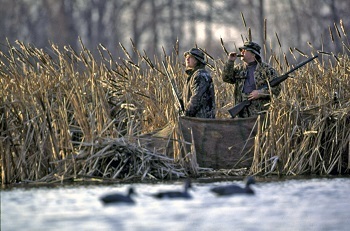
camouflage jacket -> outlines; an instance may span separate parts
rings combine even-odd
[[[185,82],[182,95],[185,109],[185,115],[190,117],[211,118],[215,118],[215,95],[213,82],[209,72],[202,68],[200,69],[186,70],[187,77],[187,81]]]
[[[234,105],[235,105],[247,99],[248,98],[248,94],[243,93],[243,88],[245,80],[247,77],[247,64],[242,64],[234,65],[234,61],[227,61],[224,67],[222,74],[222,78],[224,82],[230,83],[235,85],[234,94]],[[280,90],[280,86],[276,86],[270,89],[262,90],[262,93],[267,96],[252,101],[250,106],[241,112],[238,116],[241,117],[247,117],[256,115],[260,112],[267,109],[271,94],[275,96],[279,94]],[[254,76],[256,88],[257,89],[278,76],[276,70],[266,63],[262,62],[259,62],[254,72]]]

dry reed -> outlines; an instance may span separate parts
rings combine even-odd
[[[142,68],[142,56],[136,64],[121,44],[127,58],[118,63],[114,61],[107,49],[101,44],[99,51],[102,61],[98,62],[81,41],[81,51],[77,52],[67,45],[62,49],[53,44],[47,53],[19,40],[14,46],[9,41],[7,53],[1,52],[1,85],[2,89],[1,120],[1,173],[2,183],[52,181],[75,178],[79,175],[96,176],[104,178],[127,179],[133,177],[162,179],[187,175],[186,171],[172,159],[143,149],[140,145],[136,148],[132,137],[163,126],[174,120],[176,111],[170,101],[172,96],[166,93],[171,89],[165,81],[158,81],[164,77],[154,69],[161,67],[156,63],[152,69]],[[132,168],[124,163],[131,156],[134,160]],[[109,167],[116,159],[125,164]],[[123,156],[131,155],[125,159],[120,157],[121,153],[117,151],[118,147],[123,150]],[[143,161],[135,162],[138,157]],[[118,142],[122,137],[124,142]],[[102,142],[106,147],[101,147]]]

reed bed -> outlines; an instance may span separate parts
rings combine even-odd
[[[264,123],[261,127],[260,135],[256,137],[256,142],[260,148],[255,150],[254,161],[250,172],[256,174],[262,173],[266,175],[270,173],[288,175],[315,174],[325,175],[349,173],[350,165],[350,124],[350,101],[349,88],[350,84],[349,75],[349,57],[346,55],[341,58],[342,62],[336,62],[335,66],[325,69],[320,62],[310,65],[303,70],[298,72],[297,77],[284,84],[284,88],[281,97],[273,101],[265,119]]]
[[[145,51],[140,51],[132,45],[132,50],[128,51],[123,45],[119,44],[125,58],[114,58],[108,49],[101,44],[98,48],[99,56],[94,57],[81,40],[79,52],[69,46],[59,47],[53,43],[48,50],[39,49],[32,45],[17,40],[14,44],[7,40],[7,49],[1,52],[0,72],[1,76],[1,140],[0,144],[1,160],[1,178],[2,184],[21,182],[49,182],[79,179],[85,177],[105,180],[166,179],[200,175],[202,171],[209,173],[207,169],[201,169],[196,163],[196,149],[185,150],[180,134],[175,128],[167,144],[173,145],[172,152],[147,148],[142,139],[142,135],[170,126],[176,128],[178,113],[171,91],[171,87],[164,73],[163,60],[169,73],[173,76],[179,90],[183,85],[183,58],[177,49],[177,43],[172,50],[163,50],[161,57],[149,57]],[[342,41],[345,53],[336,55],[322,51],[326,58],[320,58],[295,72],[293,78],[285,82],[280,96],[272,100],[264,121],[259,126],[259,132],[255,139],[254,158],[249,174],[281,174],[288,175],[311,174],[327,174],[348,172],[350,165],[350,138],[349,69],[350,63],[348,55],[350,48],[343,25],[341,23]],[[222,40],[223,54],[222,59],[214,59],[207,52],[216,92],[217,118],[228,118],[227,109],[232,106],[233,88],[228,84],[224,84],[220,77],[227,50]],[[310,45],[310,55],[295,48],[289,50],[295,60],[287,60],[286,54],[273,52],[267,60],[281,72],[290,68],[289,63],[295,63],[297,54],[312,56],[318,51]],[[229,172],[245,172],[241,170],[228,170]],[[264,49],[268,49],[265,42]]]
[[[108,50],[102,44],[99,48],[100,56],[98,61],[84,45],[81,40],[81,50],[77,52],[69,46],[60,48],[53,44],[48,52],[17,40],[15,44],[7,43],[7,51],[1,52],[1,128],[1,173],[2,183],[47,181],[77,177],[78,175],[95,176],[97,171],[100,177],[126,179],[132,175],[160,179],[186,175],[186,171],[172,159],[145,150],[139,145],[135,149],[133,137],[140,134],[163,126],[175,118],[175,110],[172,104],[169,104],[171,95],[167,94],[170,89],[166,82],[158,80],[163,78],[155,65],[151,70],[142,57],[138,52],[139,62],[133,62],[125,48],[121,45],[127,58],[115,61]],[[126,165],[114,166],[109,169],[104,169],[117,159],[121,162],[126,161],[131,154],[130,150],[134,151],[134,159],[144,160],[130,170],[126,170]],[[123,142],[116,142],[112,145],[116,150],[112,151],[107,148],[99,148],[108,140],[122,138]],[[117,145],[123,150],[125,159],[120,157]],[[111,171],[128,172],[127,174],[106,173]],[[100,168],[91,170],[92,166]],[[152,169],[158,169],[155,174]],[[142,65],[147,67],[144,71]],[[131,146],[128,150],[125,146]]]

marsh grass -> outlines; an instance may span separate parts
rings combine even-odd
[[[335,66],[325,69],[319,62],[309,66],[302,71],[299,71],[297,78],[292,79],[284,84],[284,88],[281,96],[273,101],[267,115],[265,123],[262,127],[261,134],[257,137],[260,149],[257,150],[251,172],[255,174],[263,173],[266,174],[272,173],[288,175],[313,174],[319,174],[323,175],[348,173],[350,167],[349,163],[350,151],[350,132],[349,125],[350,119],[349,86],[349,69],[348,71],[349,60],[347,56],[343,56],[341,64],[339,61]]]
[[[200,174],[201,169],[196,162],[194,145],[189,151],[176,127],[178,113],[168,80],[164,75],[163,60],[180,90],[183,85],[183,58],[175,46],[171,51],[163,49],[163,54],[159,57],[151,57],[134,47],[129,51],[120,43],[120,48],[126,58],[114,58],[102,44],[98,47],[99,57],[94,57],[80,39],[80,48],[78,52],[69,46],[59,47],[53,43],[46,51],[17,40],[14,44],[7,40],[6,49],[1,52],[0,72],[1,76],[1,176],[2,184],[21,182],[48,182],[94,178],[106,180],[168,179]],[[345,53],[336,55],[328,52],[318,52],[325,55],[295,72],[294,77],[285,82],[280,96],[273,99],[263,123],[259,123],[259,132],[255,139],[254,158],[250,174],[282,174],[287,175],[340,173],[348,170],[350,166],[349,127],[350,118],[349,46],[344,27],[341,21],[341,30],[337,30]],[[227,50],[222,39],[223,55],[222,59],[214,59],[208,54],[209,62],[215,86],[218,118],[228,118],[227,109],[232,106],[233,88],[228,84],[223,83],[220,76]],[[173,153],[145,148],[141,135],[158,130],[169,125],[174,128],[173,137],[167,141],[173,145]],[[312,56],[317,52],[310,43],[310,55],[293,47],[289,51],[294,60],[288,60],[282,49],[276,53],[264,41],[264,51],[271,50],[272,56],[264,58],[281,72],[288,70],[291,64],[297,61],[297,56]],[[252,36],[250,29],[247,29],[248,37]],[[280,48],[281,42],[276,34]]]

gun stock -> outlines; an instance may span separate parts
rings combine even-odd
[[[251,102],[249,100],[245,100],[241,102],[236,105],[232,108],[228,110],[228,111],[232,117],[233,118],[239,114],[245,107],[249,106]]]
[[[257,90],[266,89],[270,86],[270,87],[274,87],[278,85],[284,81],[290,76],[288,75],[306,64],[314,59],[318,57],[318,55],[316,55],[300,63],[290,70],[284,74],[270,81],[268,85],[266,84],[259,88]],[[228,111],[232,117],[233,118],[237,116],[245,107],[249,106],[251,102],[248,100],[242,101],[244,102],[239,103],[232,108],[228,110]]]

